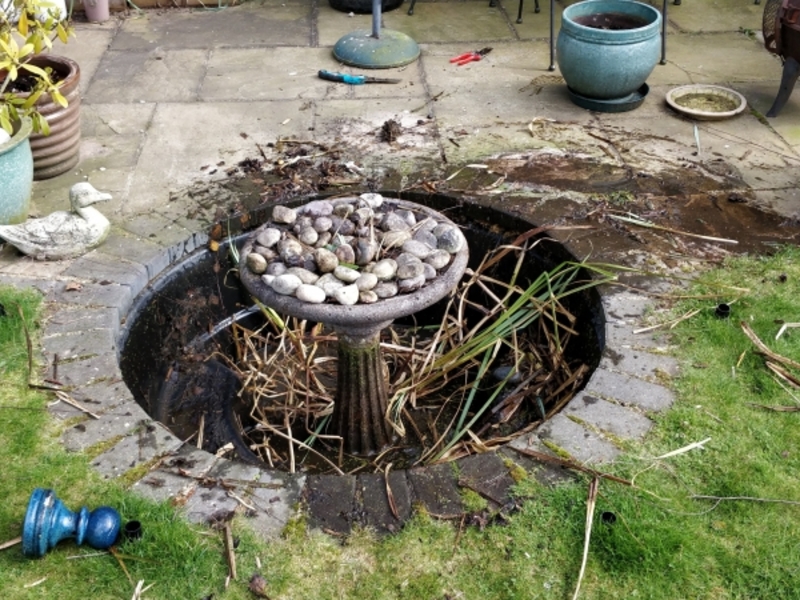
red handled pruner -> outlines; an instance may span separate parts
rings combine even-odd
[[[486,47],[481,49],[463,54],[450,59],[449,63],[454,63],[461,66],[474,61],[479,61],[487,54],[492,51],[492,47]]]

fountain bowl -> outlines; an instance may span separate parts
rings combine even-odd
[[[445,269],[435,278],[417,291],[380,300],[373,304],[342,305],[338,304],[314,304],[301,301],[294,297],[277,293],[258,275],[251,272],[246,266],[247,256],[252,250],[258,230],[249,237],[240,253],[240,279],[247,290],[264,304],[279,313],[315,322],[325,323],[337,329],[352,331],[360,329],[368,330],[381,329],[389,325],[394,319],[411,315],[434,304],[456,288],[467,267],[469,253],[466,241]],[[398,208],[406,209],[454,226],[460,230],[457,225],[440,213],[423,205],[398,199],[386,199]]]

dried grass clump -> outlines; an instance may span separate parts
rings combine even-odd
[[[468,270],[463,282],[449,300],[438,327],[394,325],[385,333],[381,351],[387,364],[391,395],[387,417],[402,441],[375,458],[356,465],[356,469],[370,467],[382,470],[398,457],[391,452],[408,448],[407,438],[413,436],[421,451],[413,459],[414,464],[429,464],[489,450],[539,425],[562,408],[581,384],[589,368],[565,359],[565,348],[577,334],[574,315],[565,307],[564,299],[615,278],[606,267],[570,261],[540,275],[523,289],[518,283],[527,249],[540,242],[524,243],[500,247],[475,270]],[[234,323],[235,358],[222,357],[243,381],[240,394],[248,401],[254,426],[246,433],[253,450],[269,464],[296,471],[299,455],[341,473],[345,461],[340,437],[324,433],[333,410],[336,382],[336,339],[320,325],[292,319],[285,321],[267,306],[260,307],[267,320],[261,328],[252,331]],[[492,276],[492,267],[509,254],[514,266],[509,282]]]

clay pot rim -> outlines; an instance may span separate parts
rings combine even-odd
[[[743,112],[747,106],[747,102],[744,96],[732,89],[721,86],[705,84],[691,84],[674,88],[668,91],[665,98],[668,105],[678,113],[699,120],[722,120],[730,118]],[[738,105],[734,110],[718,112],[699,110],[682,106],[677,103],[677,99],[692,94],[700,94],[702,93],[714,95],[737,101]]]

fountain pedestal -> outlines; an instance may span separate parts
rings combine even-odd
[[[418,290],[367,304],[344,305],[333,303],[311,304],[292,296],[279,294],[259,275],[253,273],[246,267],[248,254],[254,251],[255,240],[264,227],[275,227],[275,223],[268,223],[249,237],[240,253],[240,278],[247,290],[262,303],[279,313],[327,325],[337,333],[338,352],[337,388],[332,422],[337,434],[343,438],[346,450],[353,454],[365,456],[376,454],[390,444],[393,430],[387,416],[389,395],[386,366],[381,355],[380,333],[396,319],[416,313],[438,302],[457,286],[466,269],[468,258],[468,248],[465,240],[458,251],[454,253],[448,265]],[[462,235],[455,224],[443,215],[427,207],[402,200],[386,199],[394,208],[407,210],[425,217],[433,218],[437,223],[451,226]]]

